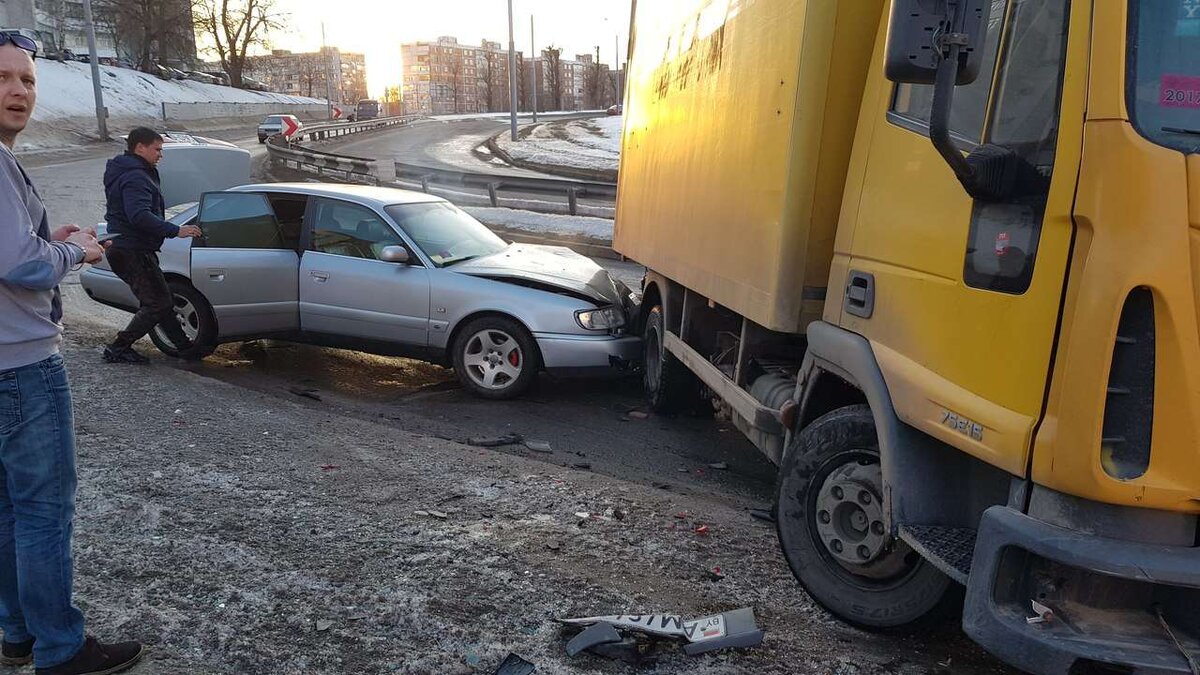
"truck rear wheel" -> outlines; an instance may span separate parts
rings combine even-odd
[[[674,414],[691,411],[701,411],[704,404],[699,379],[680,362],[665,346],[665,320],[662,305],[654,305],[648,313],[643,334],[644,361],[643,380],[645,394],[650,408],[659,414]]]
[[[783,553],[798,580],[812,598],[838,618],[863,629],[882,630],[908,627],[944,618],[954,607],[959,596],[955,583],[887,530],[884,519],[878,438],[869,406],[855,405],[828,412],[792,437],[779,474],[777,498],[777,527]]]

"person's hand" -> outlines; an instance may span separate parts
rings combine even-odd
[[[55,228],[51,234],[51,240],[60,242],[67,241],[69,236],[77,232],[81,231],[79,227],[73,224],[65,224]],[[93,230],[92,234],[95,234]]]
[[[185,225],[180,227],[177,237],[181,238],[192,237],[199,237],[204,235],[199,227],[192,225]]]
[[[94,263],[100,261],[103,257],[104,253],[104,249],[97,241],[95,236],[89,232],[77,231],[68,236],[64,241],[78,246],[84,250],[85,255],[84,262],[89,263]]]

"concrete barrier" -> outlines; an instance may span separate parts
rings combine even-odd
[[[245,118],[264,117],[271,114],[292,114],[303,120],[326,119],[328,107],[323,103],[303,103],[263,102],[245,103],[223,102],[191,103],[177,103],[163,102],[162,107],[162,117],[165,122],[177,122],[198,121],[219,118]]]

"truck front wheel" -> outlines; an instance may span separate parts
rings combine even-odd
[[[644,361],[643,380],[645,393],[649,406],[654,412],[662,414],[673,414],[691,411],[701,411],[704,403],[699,379],[680,362],[665,346],[665,320],[662,305],[655,305],[648,311],[643,334]]]
[[[954,582],[900,540],[892,537],[885,525],[878,439],[869,406],[855,405],[828,412],[792,437],[779,474],[777,526],[783,553],[798,580],[812,598],[838,618],[861,628],[876,630],[894,629],[937,620],[952,612],[960,595]]]

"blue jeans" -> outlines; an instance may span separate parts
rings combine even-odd
[[[84,643],[84,616],[72,603],[73,566],[71,548],[76,487],[75,442],[71,396],[62,356],[56,355],[40,362],[0,373],[0,625],[6,642],[18,643],[35,637],[34,654],[36,667],[52,667],[71,659]]]

